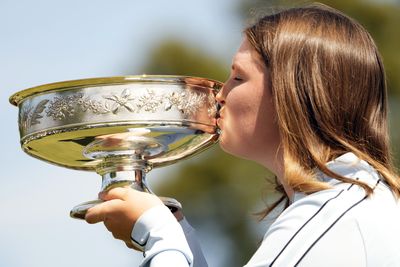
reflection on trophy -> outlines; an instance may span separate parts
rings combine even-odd
[[[25,152],[32,156],[57,165],[73,169],[95,171],[102,176],[101,192],[119,186],[130,186],[134,189],[151,193],[146,183],[145,174],[153,168],[170,164],[204,150],[216,142],[218,138],[216,123],[217,109],[215,95],[222,86],[220,82],[202,78],[178,76],[132,76],[88,79],[62,82],[39,86],[16,93],[10,97],[10,102],[19,107],[19,127],[22,147]],[[94,200],[75,206],[69,214],[74,218],[84,218],[87,210],[102,200]],[[181,209],[180,203],[171,198],[162,198],[165,204],[172,209]]]

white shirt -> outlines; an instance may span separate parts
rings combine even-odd
[[[331,184],[333,188],[315,193],[307,196],[296,193],[293,202],[276,220],[267,231],[260,246],[245,267],[275,266],[279,267],[302,266],[312,267],[322,266],[326,267],[333,266],[369,267],[400,266],[400,202],[396,200],[386,184],[382,181],[376,171],[366,162],[358,159],[353,153],[346,153],[326,165],[329,169],[343,176],[353,179],[358,179],[370,185],[375,190],[371,197],[367,197],[365,191],[359,186],[340,182],[332,178],[321,175],[322,180]],[[143,266],[159,267],[166,266],[191,266],[200,267],[207,266],[204,261],[197,261],[203,265],[196,264],[196,257],[203,257],[199,248],[190,250],[184,237],[182,229],[171,214],[163,211],[163,218],[157,217],[157,226],[148,228],[140,226],[142,221],[155,212],[150,210],[140,217],[132,232],[133,236],[138,234],[138,229],[142,229],[141,235],[150,233],[147,242]],[[179,258],[179,265],[175,264]],[[152,234],[156,230],[157,235]]]

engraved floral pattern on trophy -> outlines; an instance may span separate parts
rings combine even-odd
[[[55,120],[61,120],[67,117],[71,117],[74,116],[76,108],[76,103],[79,103],[79,101],[83,96],[83,95],[79,93],[77,94],[64,97],[56,97],[52,100],[50,102],[45,111],[45,112],[48,117],[52,117]]]
[[[40,114],[44,111],[49,100],[46,99],[39,102],[34,109],[31,105],[25,106],[23,107],[19,115],[20,116],[19,120],[20,124],[19,126],[20,130],[33,126],[31,125],[40,124],[40,119],[44,117]]]
[[[188,117],[196,113],[200,108],[204,107],[207,109],[209,118],[214,118],[217,111],[214,96],[201,91],[188,90],[182,91],[167,91],[147,88],[138,92],[126,88],[118,91],[99,95],[91,95],[80,92],[72,93],[64,95],[58,95],[45,99],[41,100],[37,103],[27,102],[22,108],[20,114],[20,130],[25,133],[29,133],[32,126],[37,126],[41,124],[43,119],[50,118],[54,121],[62,121],[66,119],[73,119],[77,114],[90,112],[91,114],[98,115],[113,114],[117,115],[122,112],[139,113],[146,113],[167,112],[175,109],[185,116]]]

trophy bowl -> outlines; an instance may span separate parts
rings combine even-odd
[[[204,78],[180,76],[142,75],[140,76],[129,76],[83,79],[47,84],[27,89],[16,93],[10,97],[10,103],[19,107],[19,115],[18,119],[21,145],[23,151],[36,158],[67,168],[80,170],[95,171],[102,177],[101,192],[119,186],[130,186],[137,190],[153,193],[146,184],[145,174],[153,168],[169,165],[202,151],[218,141],[218,130],[216,124],[218,105],[214,97],[222,86],[220,82]],[[75,206],[70,213],[72,218],[84,219],[87,209],[103,201],[98,199]],[[172,210],[181,208],[180,203],[171,198],[162,198],[165,204]]]

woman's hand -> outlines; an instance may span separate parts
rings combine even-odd
[[[124,241],[129,248],[133,248],[131,241],[131,232],[136,221],[144,212],[153,207],[160,205],[164,205],[162,201],[157,196],[147,193],[134,190],[130,188],[117,187],[105,192],[100,193],[99,197],[106,201],[89,209],[84,219],[91,224],[103,222],[107,229],[113,234],[114,238]]]

